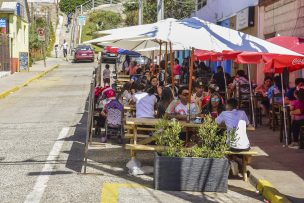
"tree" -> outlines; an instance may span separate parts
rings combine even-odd
[[[59,4],[60,10],[66,14],[73,13],[75,12],[75,8],[80,5],[86,2],[86,0],[61,0]]]
[[[103,30],[112,29],[119,27],[121,25],[122,21],[120,14],[110,11],[97,10],[89,14],[87,18],[85,26],[83,28],[82,37],[82,41],[87,41],[98,37],[97,31]]]
[[[195,0],[164,0],[165,8],[165,18],[169,18],[182,19],[188,17],[190,17],[192,11],[194,11],[195,7]],[[133,25],[137,25],[138,23],[138,4],[133,1],[134,0],[129,0],[123,4],[124,9],[123,11],[126,16],[125,23],[125,24],[130,26]],[[145,24],[150,23],[156,22],[157,20],[157,1],[155,0],[144,0],[143,3],[143,14],[144,22]]]

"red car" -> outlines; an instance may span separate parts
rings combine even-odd
[[[74,57],[74,62],[85,61],[95,62],[94,61],[94,51],[92,47],[88,45],[78,45],[75,50]]]

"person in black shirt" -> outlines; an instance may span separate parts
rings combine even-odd
[[[218,66],[217,69],[217,73],[214,74],[213,78],[215,81],[215,82],[219,88],[219,91],[225,91],[226,86],[225,85],[225,81],[223,68],[222,66]],[[231,76],[227,73],[225,73],[226,78],[226,82],[230,81],[231,80]]]

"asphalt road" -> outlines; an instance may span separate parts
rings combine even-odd
[[[255,193],[252,186],[240,180],[229,180],[229,192],[222,194],[210,193],[193,193],[157,191],[153,190],[153,176],[145,176],[135,177],[128,175],[125,165],[129,158],[129,152],[124,150],[122,146],[110,143],[105,146],[95,145],[90,147],[87,174],[82,174],[84,143],[85,139],[87,114],[85,110],[90,84],[94,64],[88,63],[62,65],[57,69],[6,98],[0,101],[0,203],[13,202],[48,202],[52,203],[71,202],[83,203],[98,202],[110,203],[115,202],[226,202],[259,202],[263,199]],[[138,153],[138,157],[144,165],[153,165],[153,153]]]

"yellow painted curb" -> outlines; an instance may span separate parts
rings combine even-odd
[[[20,85],[18,85],[12,88],[1,93],[0,94],[0,99],[3,99],[12,93],[16,92],[18,90],[22,87],[26,86],[27,85],[35,80],[36,80],[42,77],[51,71],[59,67],[58,63],[57,65],[55,65],[48,69],[43,72],[36,75],[32,78],[28,80]]]
[[[145,186],[138,184],[132,184],[124,183],[126,184],[120,183],[104,183],[102,188],[101,199],[101,203],[116,203],[118,202],[119,194],[119,189],[122,188],[141,188],[145,187]]]
[[[263,196],[266,199],[272,203],[291,203],[287,198],[276,189],[274,187],[271,183],[266,180],[260,179],[259,179],[257,183],[257,189]]]

